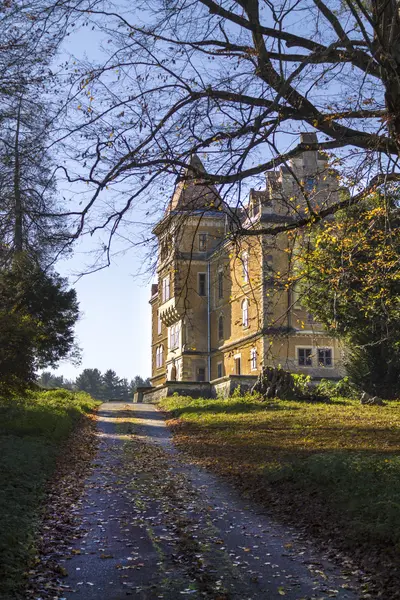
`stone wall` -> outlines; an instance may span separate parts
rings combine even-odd
[[[156,388],[152,388],[152,389],[148,391],[143,393],[141,399],[138,398],[135,393],[134,399],[134,403],[141,402],[153,404],[157,404],[160,400],[168,395],[168,389],[166,385],[163,385]]]
[[[154,388],[149,388],[141,390],[134,396],[134,402],[157,403],[163,398],[177,394],[181,396],[189,396],[193,398],[217,398],[215,397],[228,398],[239,385],[242,393],[250,390],[258,376],[245,375],[241,376],[230,375],[215,380],[211,382],[179,381],[169,381],[164,385]]]
[[[157,403],[163,398],[177,394],[181,396],[190,396],[194,398],[200,398],[202,397],[207,398],[211,397],[211,387],[209,382],[171,381],[167,381],[165,385],[160,386],[156,388],[151,388],[147,391],[143,391],[141,398],[135,394],[134,402]]]
[[[211,382],[211,392],[213,397],[227,398],[232,395],[233,391],[239,386],[242,393],[249,392],[257,379],[257,375],[244,375],[240,376],[236,375],[229,375],[215,380]]]

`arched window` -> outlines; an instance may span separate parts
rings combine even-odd
[[[243,327],[248,327],[249,323],[249,319],[248,314],[249,303],[247,299],[244,299],[242,303],[242,323]]]
[[[224,322],[223,317],[224,316],[220,315],[218,321],[218,339],[221,340],[223,339],[224,335]]]
[[[163,365],[163,347],[162,345],[156,348],[156,368],[161,368]]]

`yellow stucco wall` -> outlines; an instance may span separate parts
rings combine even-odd
[[[343,375],[342,349],[304,309],[295,287],[296,273],[296,255],[304,240],[300,231],[273,236],[257,233],[257,227],[262,227],[264,223],[283,223],[294,216],[289,204],[301,191],[289,171],[267,172],[267,188],[261,192],[254,192],[247,217],[241,212],[241,223],[255,234],[237,237],[227,235],[227,220],[222,213],[209,211],[187,212],[183,210],[168,213],[154,230],[159,239],[158,286],[158,297],[152,300],[152,366],[153,384],[161,382],[170,376],[172,365],[176,370],[178,379],[194,380],[205,371],[206,380],[217,379],[218,363],[222,363],[222,376],[235,374],[238,367],[236,360],[240,354],[242,375],[256,375],[264,365],[280,365],[290,370],[308,373],[317,377]],[[325,158],[317,153],[306,152],[294,160],[301,181],[318,169],[325,171]],[[336,200],[336,191],[331,192],[336,180],[332,174],[315,178],[317,189],[315,197],[319,204]],[[318,349],[331,349],[333,366],[321,367],[318,363]],[[312,365],[303,367],[299,365],[298,356],[299,348],[310,348]],[[162,368],[156,369],[155,352],[160,343],[164,344],[164,363]],[[256,201],[260,203],[257,214],[266,218],[253,228],[251,213]],[[170,300],[163,299],[163,278],[170,277]],[[171,327],[177,327],[175,333],[179,338],[174,347],[170,347]],[[158,309],[164,321],[161,336],[157,330],[157,313]],[[248,302],[248,324],[243,323],[243,302]],[[204,276],[206,294],[200,295],[200,274]],[[173,206],[184,206],[178,196],[181,192],[177,188]],[[251,351],[256,350],[257,369],[252,368]],[[305,202],[300,200],[296,210],[305,211]],[[218,294],[222,272],[222,297]],[[210,349],[211,373],[207,373]],[[223,332],[219,327],[220,317],[223,321]],[[197,204],[199,199],[192,189]],[[207,197],[211,194],[207,187]],[[248,278],[245,271],[246,260]]]

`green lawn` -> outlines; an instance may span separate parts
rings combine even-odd
[[[359,402],[341,398],[330,403],[313,403],[277,400],[264,403],[249,397],[224,400],[194,400],[188,397],[173,397],[162,400],[161,409],[169,411],[177,443],[201,464],[229,477],[249,496],[289,516],[295,514],[297,520],[310,525],[316,533],[339,537],[341,545],[351,549],[370,548],[382,556],[396,555],[400,548],[400,403],[388,402],[385,407],[361,406]]]
[[[23,398],[0,399],[0,592],[0,598],[13,598],[23,582],[23,575],[34,552],[35,534],[41,513],[41,507],[47,481],[54,471],[57,457],[64,442],[83,416],[95,408],[96,404],[86,393],[74,393],[64,390],[56,390],[44,392],[30,392]]]

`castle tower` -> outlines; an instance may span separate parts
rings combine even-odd
[[[163,218],[153,230],[158,239],[159,257],[157,270],[158,282],[151,300],[153,317],[152,338],[153,385],[158,385],[172,378],[183,381],[209,381],[209,304],[208,300],[209,290],[208,258],[221,241],[224,234],[224,215],[219,209],[222,201],[216,189],[202,178],[187,168],[178,182],[170,203]],[[193,156],[190,163],[198,172],[205,173],[205,168],[197,156]]]

